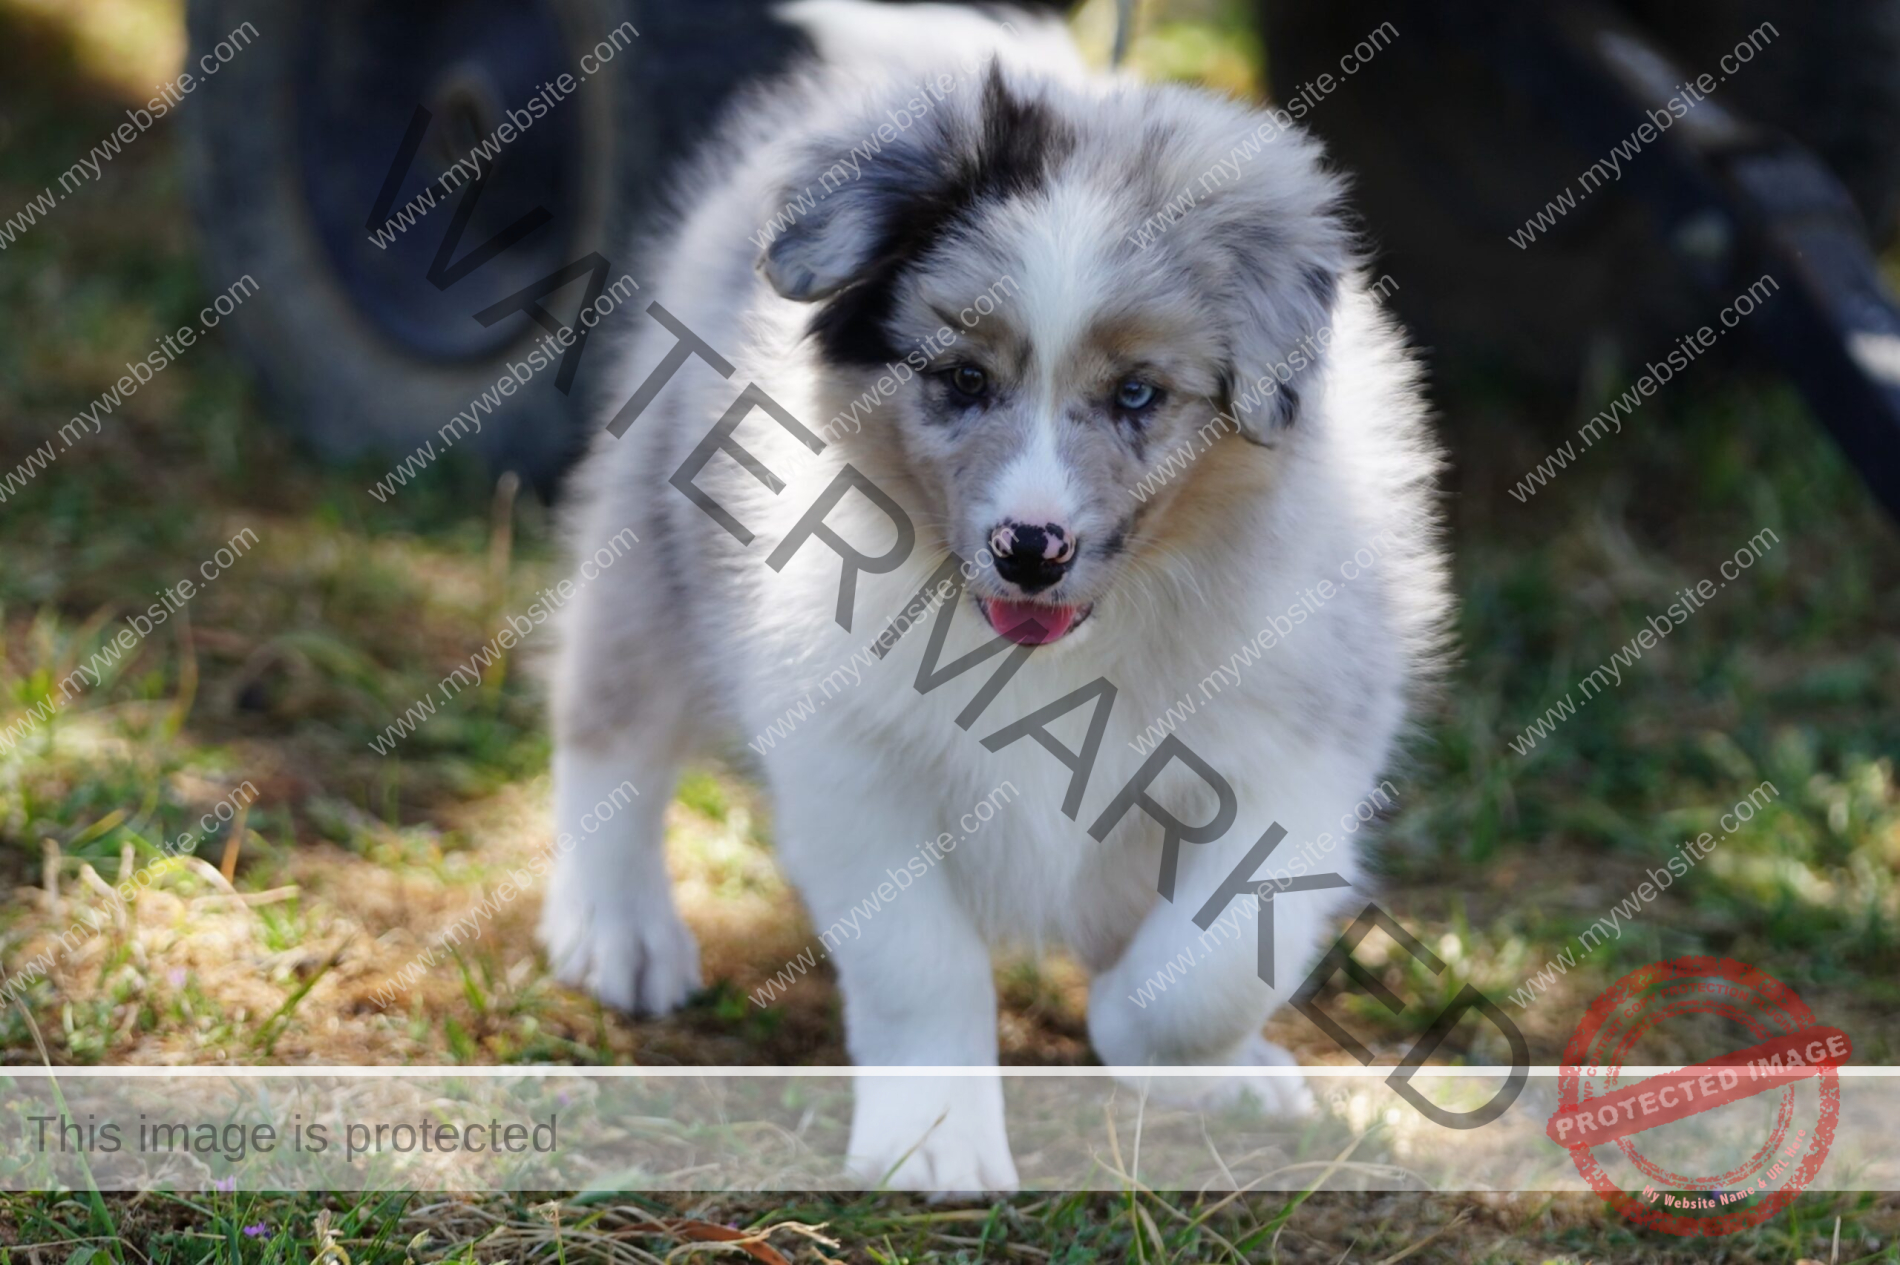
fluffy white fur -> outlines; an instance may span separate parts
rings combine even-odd
[[[859,1065],[996,1065],[998,1044],[990,952],[1002,942],[1067,948],[1093,972],[1088,1028],[1107,1065],[1288,1063],[1261,1027],[1309,970],[1336,915],[1365,892],[1304,892],[1277,900],[1277,990],[1256,977],[1253,933],[1225,942],[1143,1008],[1129,994],[1203,936],[1190,918],[1272,821],[1289,832],[1264,874],[1325,833],[1340,841],[1315,869],[1363,873],[1342,821],[1377,783],[1435,647],[1447,603],[1430,488],[1437,461],[1402,338],[1358,282],[1332,179],[1304,135],[1277,135],[1146,251],[1127,234],[1232,152],[1263,116],[1203,94],[1086,76],[1031,18],[1015,18],[1021,40],[966,11],[878,10],[873,28],[850,0],[822,0],[796,9],[834,59],[758,96],[709,150],[652,254],[659,301],[735,366],[729,379],[691,358],[622,439],[602,435],[578,477],[572,521],[577,554],[630,525],[644,543],[578,596],[567,614],[554,692],[558,829],[580,841],[560,862],[543,908],[542,934],[560,977],[640,1014],[675,1008],[699,982],[695,945],[675,910],[664,867],[661,812],[683,760],[757,735],[881,633],[951,550],[973,559],[998,514],[1060,514],[1082,525],[1073,597],[1094,610],[1072,634],[1037,650],[967,731],[955,719],[1004,660],[999,656],[924,696],[912,687],[934,623],[953,621],[943,664],[995,637],[969,597],[940,609],[764,756],[779,855],[819,928],[827,927],[1005,780],[1021,794],[835,952],[851,1056]],[[929,374],[915,374],[868,419],[815,454],[760,410],[734,436],[786,485],[776,495],[724,454],[696,482],[756,537],[743,545],[667,481],[749,382],[819,432],[880,373],[835,360],[809,329],[821,304],[859,297],[907,188],[976,136],[1000,98],[964,69],[994,51],[1008,98],[1032,102],[1060,154],[1034,179],[977,198],[914,258],[884,269],[894,347],[1009,272],[1019,293],[951,350],[986,356],[1010,394],[982,416],[946,413]],[[980,1073],[961,1079],[861,1079],[849,1151],[858,1173],[920,1190],[1009,1189],[1016,1184],[997,1079]],[[1180,726],[1178,736],[1235,786],[1240,818],[1216,843],[1183,846],[1175,898],[1157,897],[1160,827],[1136,810],[1099,844],[1087,828],[1144,761],[1129,741],[1324,579],[1338,592]],[[906,507],[917,545],[893,572],[859,575],[849,632],[836,623],[840,558],[811,540],[778,572],[765,559],[847,461]],[[979,739],[1104,676],[1118,696],[1077,817],[1061,812],[1071,772],[1032,740],[989,751]],[[754,241],[766,219],[902,101],[935,55],[961,85],[761,255]],[[1129,490],[1221,407],[1224,372],[1244,388],[1318,327],[1333,331],[1325,355],[1270,402],[1236,407],[1237,425],[1143,505]],[[1142,443],[1084,408],[1103,365],[1133,345],[1169,376],[1169,402]],[[893,545],[892,520],[853,492],[826,521],[867,556]],[[624,350],[623,401],[677,339],[643,314]],[[1177,762],[1152,792],[1189,823],[1210,816],[1207,788]],[[641,791],[637,809],[588,835],[579,816],[628,777]],[[1269,1108],[1299,1110],[1305,1091],[1295,1080],[1256,1079]],[[1340,566],[1376,540],[1380,562],[1342,586]],[[1073,749],[1083,742],[1086,705],[1051,727]],[[1134,522],[1115,557],[1096,548],[1118,520]],[[1000,591],[987,565],[971,590]]]

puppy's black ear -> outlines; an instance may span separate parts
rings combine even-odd
[[[1073,133],[1033,88],[1011,85],[994,58],[979,72],[938,75],[930,93],[909,86],[871,95],[853,117],[803,145],[792,158],[775,202],[767,211],[761,237],[767,237],[758,266],[778,294],[799,301],[818,301],[925,252],[960,217],[987,199],[1001,199],[1032,191],[1073,146]]]
[[[849,164],[856,161],[862,169],[863,159],[853,155],[821,170],[820,182],[785,192],[785,201],[776,218],[793,220],[764,247],[757,267],[778,294],[789,299],[809,303],[828,298],[870,273],[889,221],[902,200],[902,192],[881,181],[866,182],[862,175],[851,177]],[[824,187],[838,170],[846,173],[846,182],[834,190]]]
[[[1000,202],[1035,191],[1074,147],[1074,133],[1048,101],[1027,86],[1011,85],[994,59],[980,73],[940,77],[954,85],[926,99],[905,88],[888,100],[873,96],[858,118],[830,131],[796,155],[779,204],[771,207],[759,269],[780,296],[804,302],[823,301],[811,329],[834,362],[876,365],[898,358],[883,331],[897,278],[988,202]]]
[[[953,145],[956,125],[952,110],[942,110],[937,117],[915,120],[901,131],[872,111],[803,145],[794,155],[774,204],[767,211],[762,236],[771,235],[758,261],[759,270],[780,296],[803,302],[821,301],[868,277],[896,245],[907,210],[929,200],[944,181],[945,149]]]

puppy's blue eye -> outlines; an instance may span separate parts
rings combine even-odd
[[[987,376],[984,371],[973,366],[966,365],[955,368],[950,375],[951,384],[958,393],[973,398],[982,396],[988,387]]]
[[[1117,391],[1116,403],[1121,409],[1132,411],[1138,411],[1148,407],[1157,399],[1158,391],[1152,384],[1136,379],[1131,379],[1121,383]]]

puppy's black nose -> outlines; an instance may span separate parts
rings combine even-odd
[[[1059,525],[1053,523],[1029,524],[1006,520],[991,531],[989,544],[996,570],[1000,577],[1028,593],[1044,590],[1060,581],[1076,557],[1076,541]]]

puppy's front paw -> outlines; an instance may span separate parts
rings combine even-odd
[[[584,891],[571,879],[564,883],[558,871],[543,906],[538,932],[555,975],[562,983],[589,991],[607,1005],[639,1016],[660,1016],[679,1008],[700,985],[699,954],[696,942],[664,895],[656,901],[650,894],[624,895],[617,903]]]
[[[847,1164],[851,1172],[870,1187],[932,1192],[938,1197],[1015,1191],[1020,1185],[1006,1136],[1000,1080],[993,1076],[967,1078],[858,1077],[856,1082],[854,1111]]]
[[[1230,1074],[1206,1077],[1153,1077],[1146,1080],[1149,1097],[1159,1102],[1210,1111],[1253,1110],[1280,1117],[1306,1117],[1315,1114],[1316,1101],[1302,1076],[1287,1074],[1255,1076]],[[1243,1040],[1235,1050],[1208,1058],[1208,1066],[1295,1068],[1299,1064],[1290,1052],[1257,1034]]]

